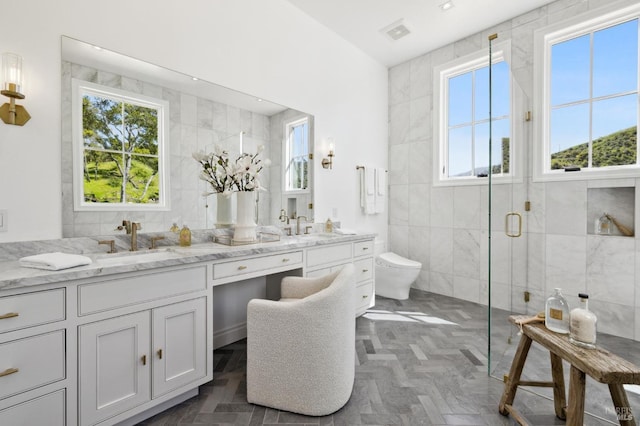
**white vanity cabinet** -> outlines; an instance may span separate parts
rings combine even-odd
[[[252,298],[278,298],[269,291],[278,288],[283,276],[320,276],[353,262],[356,270],[356,314],[360,315],[374,303],[373,235],[293,240],[251,248],[222,249],[213,245],[209,254],[201,248],[193,252],[167,252],[166,260],[160,256],[136,264],[126,255],[120,265],[117,256],[106,262],[64,271],[38,272],[19,267],[15,261],[4,263],[6,274],[0,274],[0,425],[94,426],[134,425],[197,394],[199,386],[213,380],[213,348],[246,337],[246,304]]]
[[[63,425],[65,421],[65,380],[67,376],[66,357],[66,331],[63,321],[66,317],[65,288],[58,288],[50,290],[8,295],[0,298],[0,425],[30,425],[40,424]]]
[[[79,326],[79,369],[80,425],[96,424],[206,376],[206,298],[199,298]]]
[[[366,310],[375,305],[374,290],[375,271],[374,266],[374,242],[372,238],[366,240],[347,243],[330,244],[319,247],[307,249],[305,275],[307,277],[315,277],[324,275],[337,270],[348,263],[353,263],[356,277],[356,316],[362,315]]]
[[[139,414],[210,380],[212,370],[206,366],[211,360],[211,339],[208,333],[211,304],[210,288],[207,283],[208,266],[204,263],[188,267],[165,268],[98,280],[90,280],[77,285],[78,324],[77,328],[78,364],[78,425],[112,425]]]
[[[353,244],[354,252],[354,268],[356,276],[356,311],[357,315],[361,315],[369,308],[374,306],[375,302],[374,284],[375,276],[374,249],[374,240],[365,240],[367,241],[356,242]]]

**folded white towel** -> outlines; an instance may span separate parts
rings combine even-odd
[[[92,260],[88,257],[80,255],[70,254],[58,252],[54,252],[24,257],[19,260],[20,265],[24,267],[52,270],[58,270],[91,264]]]
[[[335,228],[334,231],[334,233],[345,235],[355,235],[357,234],[356,231],[348,229],[342,228]]]
[[[370,167],[365,167],[364,174],[364,187],[360,189],[363,191],[364,197],[364,214],[375,214],[375,170]]]
[[[371,196],[374,195],[375,180],[375,169],[368,167],[366,168],[365,169],[365,180],[366,192],[367,196]]]
[[[384,196],[386,192],[386,177],[387,171],[383,168],[377,168],[375,169],[376,177],[376,194],[379,196]]]
[[[375,188],[376,186],[375,195],[375,213],[380,213],[384,212],[386,187],[386,170],[383,168],[375,168]]]

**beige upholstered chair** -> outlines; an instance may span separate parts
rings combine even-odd
[[[317,278],[285,277],[281,284],[281,301],[254,299],[249,302],[247,316],[247,396],[248,402],[297,413],[313,416],[332,414],[346,404],[350,397],[354,383],[355,357],[355,282],[353,265],[348,264],[341,271]]]

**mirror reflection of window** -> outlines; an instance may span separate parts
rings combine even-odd
[[[163,101],[144,97],[76,80],[74,84],[74,118],[76,125],[74,142],[76,158],[81,161],[74,161],[75,171],[76,209],[101,209],[105,206],[109,207],[138,205],[143,208],[157,208],[163,206],[165,195],[162,190],[164,181],[162,163],[163,143],[166,137],[162,124],[167,104]]]
[[[284,192],[292,192],[294,191],[307,192],[309,187],[309,122],[307,117],[290,122],[286,124],[286,143],[284,167],[285,185]]]

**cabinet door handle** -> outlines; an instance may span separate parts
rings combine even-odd
[[[368,247],[363,247],[362,250],[364,251],[368,250]]]
[[[247,266],[241,265],[239,267],[238,265],[238,270],[242,270],[247,269]]]
[[[157,352],[158,358],[161,359],[162,359],[163,354],[163,350],[161,349],[160,348]]]
[[[287,262],[291,260],[288,258],[284,258],[283,257],[282,262]]]
[[[18,372],[20,370],[17,368],[9,368],[2,372],[0,372],[0,377],[7,376]]]
[[[364,273],[368,272],[368,269],[363,269],[362,272]]]
[[[142,365],[146,366],[147,362],[147,357],[148,356],[144,355],[141,357]]]
[[[363,295],[362,298],[364,299],[368,298],[368,295]]]
[[[0,320],[2,319],[6,319],[16,317],[20,316],[19,315],[19,313],[15,312],[11,312],[3,315],[0,315]]]

